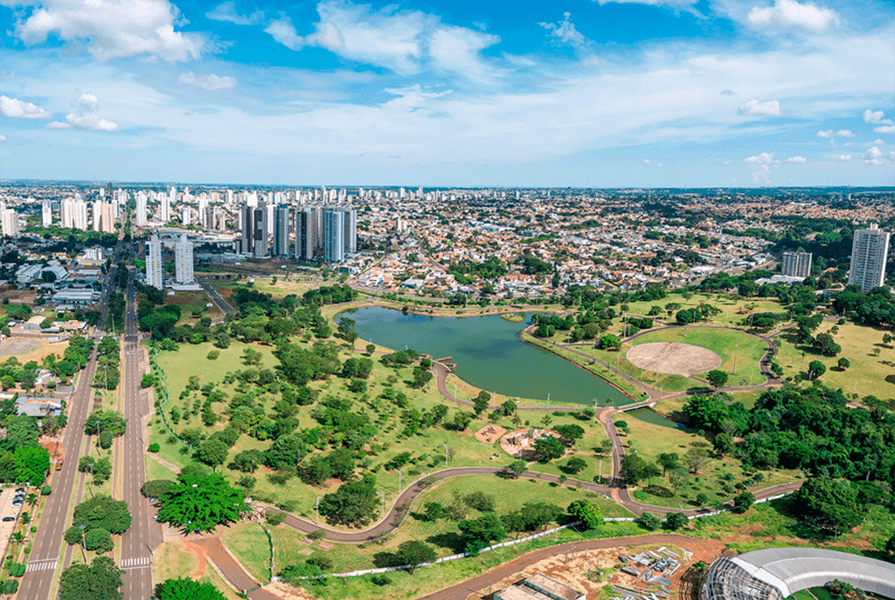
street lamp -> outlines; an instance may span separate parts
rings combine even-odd
[[[84,554],[84,560],[86,565],[88,562],[86,552],[86,543],[84,535],[84,530],[85,532],[86,526],[84,525],[80,525],[79,528],[81,531],[82,547]]]

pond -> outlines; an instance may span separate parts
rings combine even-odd
[[[550,353],[523,342],[518,335],[530,323],[528,314],[522,323],[512,323],[497,315],[469,317],[436,317],[408,314],[395,310],[378,307],[367,307],[340,314],[353,320],[360,338],[396,350],[411,348],[418,352],[431,354],[434,359],[450,356],[456,365],[456,375],[478,388],[512,397],[546,400],[549,394],[551,403],[564,404],[575,403],[592,405],[595,398],[602,404],[608,399],[615,405],[627,404],[633,401],[602,379]]]
[[[640,408],[623,413],[627,416],[630,416],[652,424],[675,429],[684,430],[687,428],[684,424],[671,420],[649,408]]]

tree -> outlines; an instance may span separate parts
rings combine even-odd
[[[224,442],[219,439],[214,438],[210,438],[199,445],[196,451],[196,458],[202,462],[210,466],[215,469],[227,459],[229,448]]]
[[[866,515],[865,506],[860,497],[856,488],[849,481],[818,477],[810,477],[796,493],[793,498],[794,511],[800,519],[814,525],[830,535],[837,536],[860,524]]]
[[[368,356],[372,356],[376,349],[376,346],[373,344],[369,344],[365,346],[366,353],[367,351]]]
[[[700,442],[695,444],[684,454],[684,459],[685,465],[689,473],[693,475],[698,475],[699,471],[707,465],[711,460],[707,448]]]
[[[375,485],[376,480],[374,475],[368,472],[364,474],[363,479],[359,481],[351,481],[344,483],[334,492],[325,495],[320,503],[320,513],[335,523],[362,526],[370,522],[379,511],[379,500],[376,494]]]
[[[563,438],[570,446],[583,437],[585,432],[581,426],[576,424],[563,424],[555,427],[554,430],[563,437]]]
[[[675,513],[670,513],[666,516],[665,523],[666,528],[673,531],[686,527],[689,522],[689,518],[682,512],[673,512]]]
[[[129,528],[132,518],[125,501],[118,501],[107,495],[98,495],[93,498],[83,502],[75,507],[73,519],[73,525],[79,527],[83,525],[86,531],[94,529],[104,529],[114,534],[122,534]]]
[[[729,377],[727,373],[723,371],[717,370],[712,370],[707,373],[706,376],[707,381],[715,388],[719,388],[724,386],[727,382]]]
[[[541,462],[548,462],[564,455],[565,451],[564,445],[555,437],[548,435],[540,438],[536,439],[533,445],[533,449],[537,458]]]
[[[587,462],[583,459],[576,456],[569,459],[561,468],[565,472],[573,474],[577,474],[587,468]]]
[[[600,508],[595,504],[582,500],[575,500],[569,505],[568,510],[569,514],[574,518],[582,522],[586,529],[596,529],[602,525],[603,521],[603,517]]]
[[[838,367],[842,370],[847,370],[850,366],[850,362],[847,358],[843,357],[842,357],[838,359],[837,363]]]
[[[27,482],[34,486],[38,486],[44,481],[46,474],[50,467],[49,454],[45,448],[38,446],[27,446],[16,448],[13,454],[17,473],[17,481],[22,482]]]
[[[755,502],[755,497],[750,491],[744,491],[734,498],[734,504],[735,510],[740,513],[746,512]]]
[[[663,476],[666,475],[669,471],[680,467],[680,456],[676,453],[661,453],[657,460],[658,463],[661,467]]]
[[[111,410],[105,411],[97,411],[89,415],[85,423],[85,433],[89,435],[98,435],[102,432],[109,432],[116,437],[124,434],[126,429],[127,422],[118,412]]]
[[[217,526],[237,521],[247,509],[242,492],[230,486],[221,474],[202,475],[192,471],[179,474],[177,483],[169,488],[162,498],[159,513],[159,521],[183,528],[188,531],[213,531]]]
[[[66,529],[64,533],[64,539],[68,544],[73,545],[81,543],[83,538],[83,531],[77,526],[73,525]]]
[[[649,531],[653,531],[657,529],[661,526],[661,522],[658,517],[647,512],[644,512],[637,520],[641,527]]]
[[[474,411],[476,416],[480,415],[488,409],[488,405],[491,399],[491,395],[487,391],[481,390],[477,396],[474,400]]]
[[[144,483],[141,488],[141,492],[145,497],[152,498],[161,498],[176,482],[169,479],[162,479],[158,480],[150,480]]]
[[[527,461],[520,459],[514,461],[508,465],[507,469],[513,476],[513,478],[518,479],[521,475],[527,471]]]
[[[503,523],[492,511],[474,519],[459,521],[458,526],[462,535],[465,553],[475,556],[484,548],[488,546],[493,542],[501,542],[506,536],[506,530]]]
[[[110,532],[108,530],[97,528],[86,532],[83,539],[86,550],[91,551],[95,551],[99,553],[111,551],[114,547]]]
[[[625,456],[622,460],[620,475],[629,485],[636,486],[642,480],[646,478],[646,469],[647,463],[643,458],[636,454],[630,454]]]
[[[436,553],[433,547],[423,542],[414,540],[410,540],[399,545],[396,557],[400,564],[410,565],[410,574],[412,575],[416,567],[421,564],[434,561],[436,558]]]
[[[885,547],[886,552],[892,557],[895,558],[895,533],[887,541]]]
[[[169,579],[161,583],[156,586],[154,596],[155,600],[225,600],[225,596],[211,583],[203,583],[187,578],[179,578],[177,579]]]
[[[736,446],[733,437],[726,433],[718,433],[713,440],[713,447],[717,455],[720,456],[731,455],[735,450]]]
[[[599,344],[600,349],[615,349],[620,346],[620,341],[617,335],[610,334],[606,334],[600,337]]]
[[[63,572],[59,584],[59,600],[123,600],[123,595],[120,591],[122,584],[121,576],[125,572],[118,568],[112,559],[105,556],[101,556],[94,559],[90,565],[74,564]]]
[[[826,366],[822,362],[818,361],[811,361],[808,366],[808,376],[809,380],[815,380],[824,374],[826,370]]]

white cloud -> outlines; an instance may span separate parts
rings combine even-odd
[[[869,109],[866,109],[863,116],[865,122],[870,124],[891,125],[894,123],[891,119],[884,119],[884,111],[873,111]]]
[[[870,148],[865,152],[863,156],[863,160],[867,163],[874,165],[878,165],[883,164],[882,158],[884,154],[875,146]]]
[[[7,139],[4,135],[0,134],[0,143],[3,143],[7,141]]]
[[[807,159],[801,156],[792,156],[794,157],[787,158],[786,161],[787,163],[796,164],[803,164],[807,162]]]
[[[202,77],[198,77],[192,72],[183,73],[179,78],[179,82],[185,84],[194,85],[211,91],[234,88],[237,84],[237,80],[229,76],[220,76],[212,74]]]
[[[12,118],[35,119],[47,119],[52,118],[52,114],[32,103],[19,100],[2,95],[0,98],[0,111],[4,116]]]
[[[854,138],[855,134],[851,131],[846,129],[841,130],[837,131],[835,135],[841,137]]]
[[[873,132],[888,134],[895,134],[895,125],[883,125],[885,126],[875,127]]]
[[[782,114],[778,100],[770,100],[765,102],[761,102],[757,99],[752,99],[739,106],[738,111],[740,115],[765,116],[778,116]]]
[[[696,4],[697,0],[595,0],[601,5],[616,3],[617,4],[641,4],[653,6],[664,6],[684,8]]]
[[[643,162],[645,164],[651,164],[651,160],[647,159],[644,159]]]
[[[168,0],[88,0],[9,0],[8,4],[15,6],[35,5],[29,16],[17,22],[16,34],[27,44],[44,42],[50,34],[66,41],[87,40],[88,51],[100,60],[141,55],[156,55],[168,61],[180,61],[198,57],[206,43],[200,35],[174,31],[181,18],[179,12]]]
[[[830,9],[821,8],[810,2],[801,4],[795,0],[775,0],[773,6],[765,7],[753,7],[748,14],[748,20],[753,26],[761,28],[769,27],[790,28],[800,28],[815,32],[819,32],[838,22],[839,18],[836,12]]]
[[[324,0],[316,7],[321,20],[314,25],[316,31],[306,36],[299,35],[288,16],[283,14],[265,29],[276,41],[293,50],[301,50],[305,45],[324,48],[344,58],[362,63],[384,67],[405,76],[420,73],[427,61],[437,69],[458,73],[472,79],[481,79],[494,73],[483,61],[479,51],[498,42],[499,37],[471,29],[443,24],[438,17],[415,10],[400,10],[393,4],[376,11],[370,5],[352,4],[346,1]]]
[[[264,11],[257,11],[251,14],[243,15],[238,13],[235,6],[235,2],[231,1],[227,1],[220,4],[210,11],[205,14],[206,17],[212,20],[232,23],[238,25],[252,25],[260,23],[264,18]]]
[[[65,123],[55,121],[48,124],[46,128],[55,129],[73,129],[100,131],[117,131],[118,127],[116,123],[99,117],[97,113],[98,109],[98,99],[93,94],[85,93],[80,96],[77,102],[75,111],[67,115]]]
[[[761,154],[744,159],[744,162],[752,167],[753,171],[752,176],[753,182],[757,184],[766,184],[770,183],[769,175],[770,171],[770,165],[774,163],[773,153],[761,153]]]
[[[840,155],[836,157],[835,156],[835,160],[839,162],[848,162],[852,160],[852,156],[850,155]]]
[[[879,146],[884,145],[887,143],[883,140],[881,139],[877,139],[872,142],[871,143],[876,146]]]
[[[835,134],[833,130],[822,130],[817,132],[817,136],[822,138],[831,139],[833,138]]]
[[[570,20],[571,15],[568,11],[563,14],[563,20],[558,24],[542,22],[538,24],[548,30],[550,36],[561,43],[570,45],[579,48],[584,46],[587,41],[584,35],[579,32]]]

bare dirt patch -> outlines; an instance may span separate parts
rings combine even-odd
[[[506,432],[505,428],[495,425],[488,425],[476,432],[475,436],[478,441],[491,444],[498,440]]]
[[[687,376],[712,370],[721,365],[722,359],[718,354],[708,349],[698,346],[676,342],[652,342],[635,346],[626,353],[627,360],[637,367],[652,372]]]

